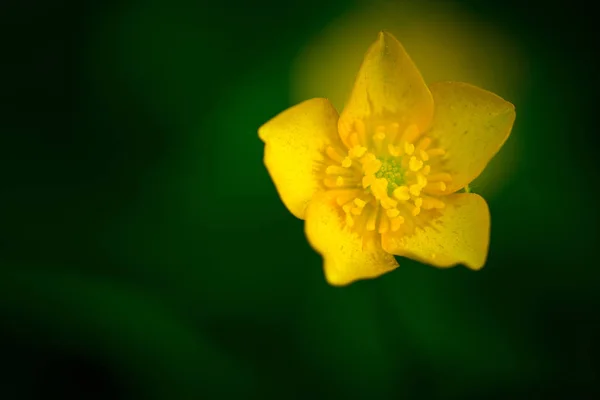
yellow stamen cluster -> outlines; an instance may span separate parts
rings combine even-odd
[[[432,148],[432,139],[420,133],[416,125],[410,125],[401,131],[399,124],[378,125],[369,130],[362,121],[358,120],[343,133],[349,150],[345,152],[333,147],[326,148],[325,153],[331,161],[326,165],[323,183],[328,190],[334,191],[337,203],[343,210],[347,226],[351,228],[363,227],[368,231],[376,231],[380,233],[400,231],[403,226],[414,226],[415,220],[423,216],[422,210],[442,209],[446,206],[440,198],[425,194],[431,191],[446,191],[446,184],[453,179],[447,172],[432,172],[432,168],[439,169],[440,162],[434,162],[436,157],[444,156],[445,152],[442,148]]]

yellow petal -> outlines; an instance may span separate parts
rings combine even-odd
[[[402,236],[396,233],[387,233],[382,235],[382,245],[385,250],[393,254],[410,258],[439,267],[449,267],[458,264],[463,264],[472,269],[477,270],[483,267],[488,254],[490,222],[490,216],[487,204],[483,198],[475,194],[464,194],[460,193],[444,197],[445,208],[439,211],[440,215],[424,228],[417,228],[412,235]]]
[[[392,35],[386,32],[380,32],[377,40],[369,49],[361,66],[349,99],[340,117],[340,132],[343,142],[347,142],[348,127],[354,126],[355,121],[392,120],[402,125],[401,130],[415,123],[421,132],[429,127],[433,113],[433,99],[420,73],[403,47]]]
[[[314,194],[322,189],[315,173],[318,166],[326,157],[324,153],[326,147],[330,145],[341,147],[337,133],[338,113],[327,99],[317,98],[303,102],[284,111],[259,128],[259,136],[265,143],[264,162],[284,204],[296,217],[303,219],[307,205]]]
[[[433,194],[451,193],[464,187],[479,175],[493,156],[497,153],[509,136],[515,119],[515,110],[513,105],[492,93],[465,83],[445,82],[431,85],[430,88],[434,99],[435,111],[430,136],[440,142],[436,147],[446,150],[444,169],[452,175],[452,181],[448,183],[445,191],[433,190]],[[432,157],[431,163],[435,161],[441,157]]]
[[[343,214],[326,195],[317,195],[307,208],[305,227],[305,232],[309,242],[314,249],[324,257],[324,270],[327,281],[332,285],[339,286],[346,285],[358,280],[377,277],[396,268],[398,264],[392,255],[385,252],[381,247],[380,240],[375,239],[379,237],[373,232],[368,232],[368,238],[364,238],[349,230],[343,223],[344,219]]]

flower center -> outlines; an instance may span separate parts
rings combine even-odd
[[[389,196],[393,194],[393,190],[405,183],[404,175],[404,171],[401,166],[401,158],[395,157],[386,157],[382,158],[379,158],[381,165],[380,169],[375,174],[376,179],[384,179],[389,183],[387,188]]]
[[[431,148],[432,139],[420,133],[415,125],[410,125],[403,132],[397,123],[377,126],[369,133],[363,122],[358,120],[350,127],[343,127],[348,151],[329,147],[325,151],[327,156],[331,161],[327,163],[323,180],[325,187],[335,195],[336,202],[344,212],[346,225],[353,229],[364,229],[381,233],[401,231],[410,232],[434,211],[445,207],[444,202],[437,196],[446,190],[446,183],[451,181],[452,177],[446,172],[432,173],[432,169],[442,170],[441,156],[446,155],[442,148]]]

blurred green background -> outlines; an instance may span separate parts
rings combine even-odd
[[[79,399],[318,398],[444,399],[593,398],[599,378],[600,340],[597,181],[596,66],[592,16],[575,2],[524,6],[517,2],[285,1],[274,0],[215,2],[172,0],[88,2],[4,0],[0,6],[2,103],[0,129],[0,336],[1,350],[0,399],[75,398]],[[365,50],[380,29],[388,29],[403,42],[429,83],[439,79],[468,81],[495,92],[515,104],[518,117],[510,141],[472,188],[488,200],[493,218],[488,265],[478,273],[459,267],[443,271],[402,258],[398,269],[378,279],[333,289],[324,280],[321,259],[307,244],[301,223],[284,208],[262,163],[263,148],[256,129],[280,111],[308,97],[327,96],[340,108]]]

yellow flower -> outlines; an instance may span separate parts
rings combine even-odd
[[[457,193],[478,176],[509,136],[515,117],[514,106],[494,94],[465,83],[445,82],[426,86],[418,70],[400,43],[390,33],[382,32],[366,54],[347,104],[339,116],[328,100],[319,98],[303,102],[279,114],[259,129],[259,136],[265,143],[264,162],[284,204],[297,217],[305,220],[305,232],[312,247],[323,256],[325,275],[331,285],[345,285],[357,280],[376,277],[398,267],[394,255],[403,256],[439,267],[449,267],[461,263],[476,271],[483,267],[488,253],[490,221],[489,211],[485,199],[474,193]]]

